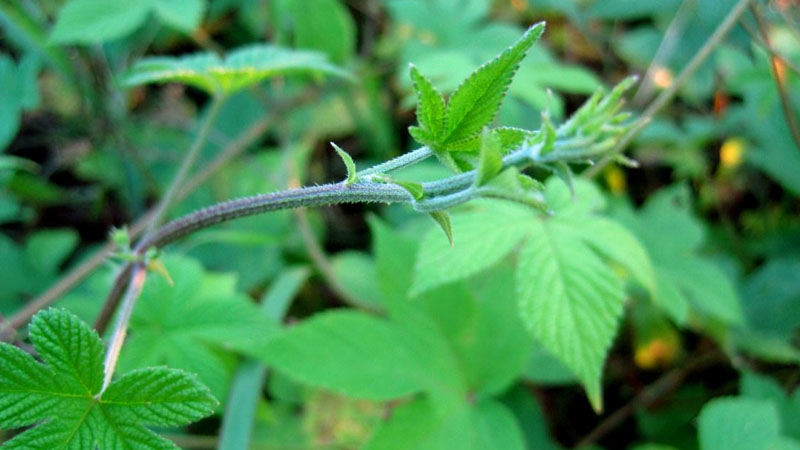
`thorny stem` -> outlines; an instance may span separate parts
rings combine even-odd
[[[608,164],[612,161],[613,155],[622,152],[631,142],[649,123],[656,114],[672,100],[684,83],[690,79],[712,52],[724,39],[747,8],[751,0],[739,0],[701,48],[668,88],[660,93],[649,105],[627,134],[621,139],[610,153],[595,165],[584,172],[583,175],[588,178],[594,177]]]

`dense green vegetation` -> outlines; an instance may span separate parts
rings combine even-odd
[[[8,0],[0,4],[0,404],[0,441],[3,449],[253,448],[258,449],[486,449],[800,450],[800,121],[800,11],[791,1],[723,0],[219,0],[57,1]]]

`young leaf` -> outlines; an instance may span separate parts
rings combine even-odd
[[[544,23],[540,23],[529,28],[523,36],[514,44],[499,55],[493,60],[480,67],[463,82],[449,98],[446,112],[447,120],[447,126],[441,142],[452,142],[467,138],[478,133],[494,119],[514,74],[528,50],[544,31]]]
[[[145,428],[146,426],[171,427],[188,424],[212,413],[217,403],[206,387],[199,383],[195,377],[179,370],[164,368],[148,368],[127,373],[112,382],[105,392],[100,393],[103,376],[103,345],[98,335],[73,315],[61,309],[49,309],[35,315],[30,327],[30,335],[34,346],[46,365],[39,364],[32,356],[10,345],[0,343],[0,362],[4,370],[0,372],[0,428],[13,428],[41,424],[18,435],[3,445],[3,449],[133,448],[154,449],[177,448],[174,444]]]
[[[446,211],[434,211],[429,214],[440,227],[444,232],[451,247],[454,245],[452,229],[450,214]]]
[[[487,183],[498,174],[501,169],[503,164],[499,139],[494,135],[485,129],[481,141],[481,147],[479,156],[479,160],[475,182],[475,186],[481,186]]]
[[[356,167],[352,159],[348,153],[341,149],[338,145],[333,142],[330,143],[334,148],[337,153],[341,158],[346,166],[347,172],[347,177],[345,181],[345,185],[349,185],[357,181],[357,172]]]
[[[199,53],[177,57],[153,57],[140,60],[122,77],[121,82],[124,86],[133,86],[141,84],[175,82],[188,84],[212,93],[233,93],[269,78],[281,75],[328,75],[347,78],[350,76],[346,71],[328,62],[323,54],[311,51],[298,51],[270,45],[251,45],[233,51],[223,60],[215,55],[207,53]]]
[[[445,118],[445,102],[442,96],[432,85],[429,80],[422,75],[416,67],[412,64],[410,67],[410,74],[412,82],[417,98],[418,103],[417,110],[417,118],[420,128],[425,131],[428,138],[434,141],[440,137],[444,130]]]

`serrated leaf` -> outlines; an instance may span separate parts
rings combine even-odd
[[[261,358],[276,369],[300,381],[323,387],[349,396],[377,400],[386,400],[410,394],[423,388],[421,370],[413,356],[404,345],[403,336],[391,322],[354,311],[332,311],[319,314],[301,324],[291,327],[269,342]]]
[[[0,361],[4,369],[0,373],[0,427],[13,428],[43,423],[18,435],[3,444],[2,449],[45,448],[49,449],[106,448],[178,449],[175,445],[149,430],[145,426],[169,427],[183,425],[210,415],[217,403],[206,388],[193,376],[181,371],[165,368],[149,368],[125,374],[111,383],[105,392],[100,392],[103,376],[103,345],[98,335],[73,315],[62,309],[50,309],[39,313],[33,318],[30,329],[31,340],[46,365],[40,364],[29,355],[10,345],[0,343]]]
[[[410,67],[410,75],[417,98],[418,103],[416,115],[420,128],[426,131],[428,137],[432,140],[436,139],[444,132],[445,118],[445,102],[443,97],[433,86],[427,78],[422,75],[416,67],[412,64]]]
[[[602,407],[600,379],[606,355],[612,343],[623,309],[624,295],[621,284],[613,272],[582,241],[576,241],[571,233],[556,225],[541,223],[530,226],[526,242],[520,254],[517,270],[517,286],[521,312],[525,322],[542,345],[564,362],[579,378],[584,385],[593,407],[599,411]]]
[[[344,163],[346,167],[347,171],[347,177],[344,184],[348,185],[357,181],[357,172],[355,164],[349,154],[343,150],[336,144],[332,141],[331,144]]]
[[[153,57],[140,60],[122,77],[121,83],[127,87],[149,83],[178,82],[194,86],[210,93],[223,93],[230,94],[272,77],[283,75],[327,75],[346,78],[351,77],[346,71],[328,62],[325,56],[319,52],[293,50],[271,45],[251,45],[234,50],[223,60],[214,54],[206,53],[199,53],[175,57]]]
[[[415,278],[411,289],[412,295],[421,293],[436,286],[462,279],[486,269],[495,264],[508,254],[524,236],[525,229],[520,225],[531,216],[525,211],[521,211],[511,205],[498,202],[482,202],[477,208],[482,213],[462,214],[454,214],[451,218],[455,244],[451,247],[441,237],[438,230],[432,230],[423,237],[415,266]]]
[[[475,180],[475,186],[481,186],[487,183],[499,173],[502,168],[503,163],[501,153],[501,147],[498,137],[485,130],[482,137],[478,165]]]
[[[456,141],[469,137],[478,133],[493,120],[497,113],[513,76],[528,50],[541,35],[544,30],[544,24],[540,23],[529,28],[523,36],[517,42],[491,61],[480,67],[463,82],[449,98],[446,111],[447,121],[446,131],[442,138],[442,143]]]

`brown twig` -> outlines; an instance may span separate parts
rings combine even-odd
[[[770,66],[773,79],[777,88],[782,109],[784,113],[784,117],[793,139],[799,150],[800,148],[800,129],[789,99],[784,77],[779,66],[779,61],[766,28],[767,27],[756,3],[750,3],[750,10],[755,19],[758,30],[769,54]]]
[[[681,367],[676,368],[668,372],[638,393],[632,400],[608,416],[586,436],[577,443],[574,447],[583,447],[596,442],[621,424],[639,408],[649,406],[678,388],[685,379],[692,373],[706,368],[725,360],[724,354],[715,351],[701,355],[694,359],[687,362]]]

